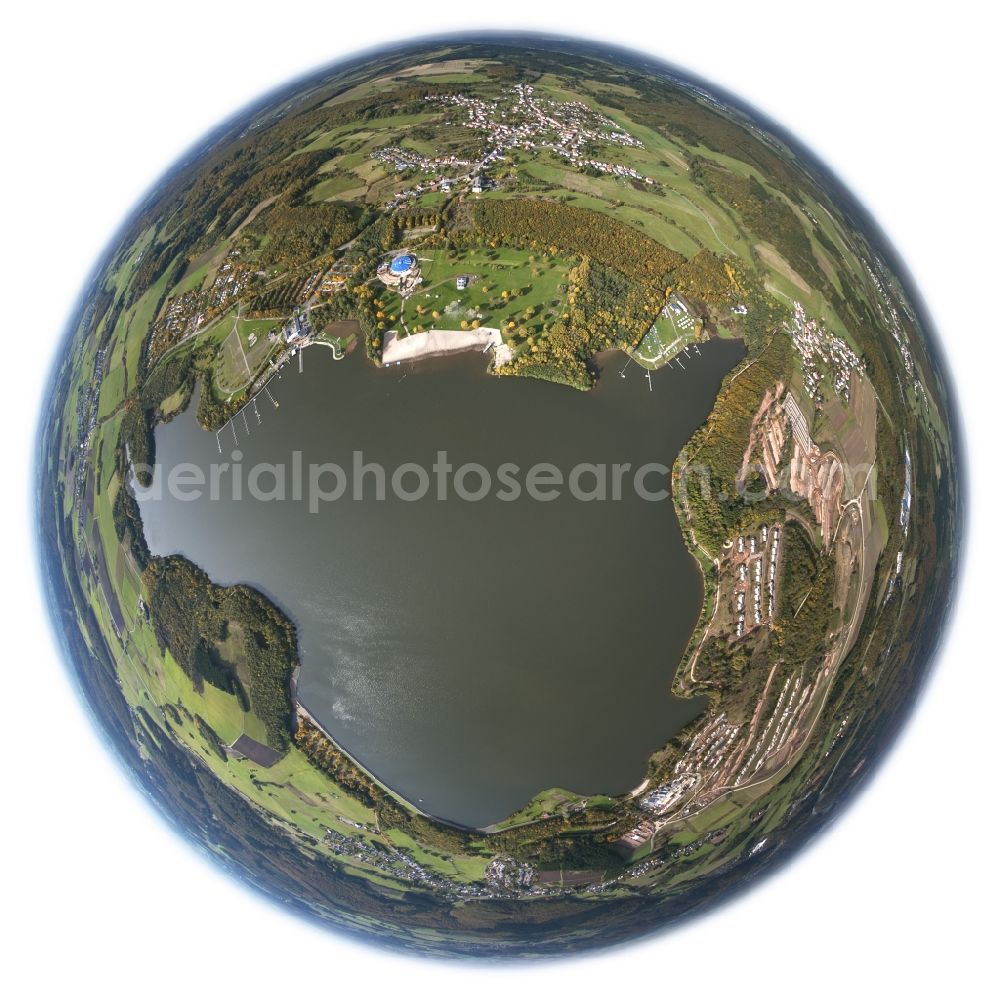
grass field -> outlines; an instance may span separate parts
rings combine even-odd
[[[584,801],[585,797],[573,792],[558,788],[552,788],[541,792],[529,801],[526,805],[503,821],[494,825],[491,829],[499,831],[523,824],[537,821],[549,815],[557,814],[578,803]],[[598,795],[597,799],[604,798]]]
[[[309,198],[313,201],[336,200],[349,201],[365,197],[366,187],[356,177],[346,174],[338,173],[321,181],[311,189]]]
[[[221,394],[228,395],[242,390],[259,371],[269,356],[278,352],[281,347],[280,337],[273,342],[268,339],[268,333],[276,329],[280,331],[283,322],[273,319],[259,319],[253,320],[238,318],[228,313],[220,322],[217,328],[221,337],[220,347],[214,366],[216,388]],[[230,331],[222,335],[225,330]]]
[[[225,745],[234,741],[242,732],[261,741],[266,735],[262,722],[254,715],[243,711],[236,697],[206,684],[199,692],[169,653],[161,653],[150,625],[123,604],[128,635],[118,666],[124,695],[131,705],[144,707],[155,721],[169,727],[180,743],[249,800],[259,803],[292,831],[304,832],[320,841],[329,827],[345,833],[357,833],[351,822],[375,827],[375,813],[339,788],[331,779],[313,767],[294,746],[271,768],[262,768],[248,760],[223,759],[198,726],[195,718],[201,716]],[[93,607],[110,641],[119,645],[100,597],[95,594]],[[462,866],[451,865],[449,872],[453,874],[466,870],[468,878],[479,877],[476,859],[467,859]],[[239,636],[231,633],[223,652],[238,660]],[[436,869],[444,863],[439,858],[428,857]],[[134,577],[126,590],[138,583]],[[172,717],[178,712],[180,724]],[[360,860],[357,867],[367,868]]]
[[[422,846],[415,840],[403,831],[392,829],[385,832],[386,839],[412,856],[418,863],[443,875],[461,881],[481,880],[489,863],[487,858],[463,855],[453,855],[444,857],[439,853]]]
[[[567,280],[567,274],[573,262],[565,258],[550,258],[540,254],[514,249],[487,250],[477,248],[452,253],[442,250],[417,250],[424,281],[402,307],[403,321],[411,333],[419,325],[441,329],[458,328],[462,322],[471,323],[478,319],[480,325],[505,329],[511,323],[532,331],[540,330],[544,321],[561,314],[565,294],[559,289]],[[387,313],[399,315],[401,304],[397,294],[389,292],[383,295]],[[456,281],[461,275],[471,278],[468,288],[459,291]]]
[[[643,366],[654,370],[667,364],[700,339],[693,325],[683,329],[677,326],[676,321],[668,313],[668,317],[659,317],[651,329],[632,353],[633,358]]]
[[[240,390],[252,380],[253,373],[240,340],[234,323],[230,333],[223,341],[215,361],[214,370],[214,385],[218,392],[224,396],[230,395]]]
[[[102,420],[110,415],[118,405],[124,401],[125,395],[125,372],[120,355],[116,353],[116,355],[111,357],[107,372],[102,382],[100,390],[98,413],[98,419]]]

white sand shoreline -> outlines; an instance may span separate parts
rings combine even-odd
[[[434,329],[421,333],[415,333],[405,337],[399,337],[394,330],[387,333],[382,353],[382,360],[385,365],[477,349],[484,353],[491,352],[496,363],[501,365],[507,361],[510,350],[504,343],[499,329],[482,327],[474,330],[442,330]]]

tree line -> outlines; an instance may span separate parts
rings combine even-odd
[[[474,228],[470,230],[457,227],[449,234],[458,242],[466,235],[476,241],[543,249],[588,258],[643,284],[665,287],[670,271],[684,262],[685,258],[636,229],[600,212],[546,199],[522,198],[518,199],[491,199],[479,201],[472,209]]]
[[[753,420],[765,392],[781,380],[786,379],[792,363],[790,338],[780,332],[773,335],[768,345],[754,359],[727,376],[707,420],[692,437],[679,456],[674,468],[674,494],[679,500],[699,542],[715,555],[750,515],[762,509],[759,503],[748,504],[745,496],[759,497],[761,493],[742,490],[739,478]],[[684,484],[677,482],[683,474]]]
[[[281,273],[302,267],[317,257],[349,241],[373,219],[370,213],[357,206],[340,203],[296,204],[278,202],[261,213],[247,229],[261,241],[255,255],[257,266]]]
[[[545,326],[544,336],[529,336],[518,347],[516,356],[507,364],[497,369],[499,374],[517,374],[543,378],[583,389],[589,389],[595,381],[592,360],[594,353],[612,348],[628,350],[638,345],[662,309],[665,299],[663,290],[646,283],[640,283],[585,256],[570,272],[565,309],[561,316]]]
[[[206,683],[235,695],[246,709],[252,710],[265,725],[268,744],[278,751],[287,748],[291,731],[292,705],[290,689],[291,672],[297,661],[297,642],[295,626],[281,611],[259,592],[243,585],[224,587],[214,584],[205,572],[182,556],[151,557],[142,573],[152,622],[161,653],[168,651],[200,691]],[[242,656],[246,688],[238,665],[226,661],[218,650],[235,624],[243,634]]]

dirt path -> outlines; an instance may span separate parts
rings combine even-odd
[[[692,657],[689,673],[692,683],[697,683],[694,671],[696,664],[712,623],[718,613],[721,591],[720,561],[716,558],[712,560],[716,570],[717,582],[715,597],[715,603],[712,614],[707,623],[697,647]],[[696,539],[696,545],[707,557],[709,554]]]

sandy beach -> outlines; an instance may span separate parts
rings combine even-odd
[[[388,334],[382,352],[383,364],[388,365],[403,361],[412,361],[421,358],[477,349],[485,353],[489,347],[498,355],[497,361],[502,364],[506,359],[500,356],[509,352],[502,339],[499,329],[482,327],[474,330],[432,330],[422,333],[415,333],[405,337],[398,337],[394,330]]]

